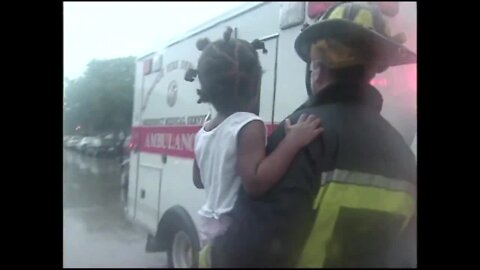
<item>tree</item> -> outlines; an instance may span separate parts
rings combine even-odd
[[[104,132],[117,132],[130,129],[132,117],[134,75],[135,69],[135,57],[125,57],[116,59],[104,60],[94,60],[90,62],[84,75],[77,79],[73,80],[65,79],[64,103],[64,133],[69,134],[79,133],[86,135],[93,135]],[[80,125],[80,130],[75,129]]]

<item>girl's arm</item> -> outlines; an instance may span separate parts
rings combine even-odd
[[[287,118],[285,125],[287,132],[286,136],[269,156],[266,156],[265,149],[266,142],[265,133],[265,125],[259,121],[253,121],[244,126],[240,131],[238,136],[237,167],[237,173],[241,176],[245,190],[250,194],[254,196],[258,196],[263,194],[276,184],[281,177],[285,174],[290,164],[300,149],[307,145],[324,131],[320,126],[320,120],[311,114],[307,119],[306,115],[301,115],[296,125],[291,125]]]

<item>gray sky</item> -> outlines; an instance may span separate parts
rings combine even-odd
[[[88,63],[93,59],[106,59],[127,56],[137,56],[156,46],[161,47],[166,41],[195,27],[225,12],[241,5],[246,2],[64,2],[64,76],[73,79],[82,75]]]

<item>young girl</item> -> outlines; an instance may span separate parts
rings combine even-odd
[[[265,125],[258,115],[260,88],[262,70],[256,50],[261,48],[265,52],[264,44],[257,40],[251,43],[238,39],[231,39],[232,29],[228,28],[224,35],[224,39],[211,43],[206,39],[197,41],[197,48],[202,51],[197,70],[190,70],[184,79],[192,81],[192,75],[198,74],[202,90],[196,90],[200,97],[198,103],[205,102],[212,103],[218,114],[210,121],[206,122],[195,138],[195,159],[193,171],[193,180],[196,187],[206,189],[206,202],[199,211],[202,221],[199,230],[203,246],[210,243],[215,237],[224,233],[232,221],[227,215],[233,208],[240,185],[252,196],[260,196],[273,187],[284,174],[298,151],[317,137],[323,130],[320,126],[320,119],[311,116],[302,115],[296,124],[292,125],[288,119],[284,122],[288,135],[270,155],[266,156],[265,150],[267,133]]]

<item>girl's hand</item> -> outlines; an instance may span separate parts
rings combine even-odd
[[[321,120],[317,117],[312,114],[307,117],[307,114],[302,114],[299,118],[296,124],[292,125],[288,117],[285,121],[286,137],[285,139],[288,139],[290,143],[294,144],[300,148],[306,146],[311,142],[319,135],[325,130],[321,126]]]

